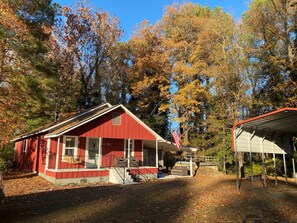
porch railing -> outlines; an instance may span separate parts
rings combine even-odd
[[[150,179],[149,176],[150,175],[155,177],[156,175],[156,174],[152,172],[147,168],[141,168],[140,170],[140,164],[139,160],[138,160],[134,157],[130,158],[127,158],[127,162],[131,162],[130,163],[129,173],[134,177],[136,181],[140,181],[140,179],[142,179],[146,180],[146,181]]]
[[[97,156],[91,158],[87,158],[84,156],[76,155],[78,156],[68,156],[62,155],[64,156],[59,156],[58,161],[58,169],[88,168],[91,169],[98,168],[98,165],[103,168],[122,167],[136,168],[143,167],[144,162],[142,161],[142,157],[136,157],[126,158],[114,155],[107,155],[101,156],[95,155]],[[56,159],[56,155],[57,154],[53,153],[48,156],[48,159],[44,159],[44,164],[47,164],[48,169],[55,169],[57,160]],[[47,160],[48,162],[45,161]]]

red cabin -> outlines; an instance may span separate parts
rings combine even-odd
[[[167,142],[122,105],[113,106],[107,103],[78,114],[74,116],[39,129],[21,136],[15,139],[15,161],[18,169],[31,171],[37,173],[48,180],[56,184],[62,184],[86,182],[100,182],[127,183],[133,180],[157,178],[158,166],[163,164],[163,155],[165,150],[176,150],[175,145]]]

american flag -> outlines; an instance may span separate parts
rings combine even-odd
[[[181,147],[181,140],[180,127],[175,128],[177,129],[172,133],[173,138],[178,149],[182,148]]]

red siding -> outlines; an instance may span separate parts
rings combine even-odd
[[[53,169],[55,168],[56,157],[57,147],[57,143],[58,139],[57,137],[55,138],[51,138],[50,141],[50,146],[49,159],[48,168]]]
[[[121,108],[119,108],[114,111],[115,112],[121,113],[121,125],[112,125],[112,112],[108,113],[96,119],[77,128],[67,133],[67,135],[72,135],[84,137],[99,137],[106,138],[135,139],[152,140],[156,140],[156,137],[135,120],[129,115]]]
[[[96,177],[108,177],[109,175],[109,170],[88,170],[84,171],[78,171],[74,172],[72,171],[64,172],[60,172],[46,171],[46,175],[53,177],[57,179],[61,179],[76,178]]]
[[[14,154],[15,158],[16,168],[33,172],[38,171],[44,171],[44,167],[46,150],[46,141],[43,136],[38,135],[33,137],[19,141],[18,140],[15,144],[16,149]],[[38,161],[36,160],[38,156],[37,157],[38,145],[38,138],[40,138],[39,157]],[[23,144],[26,140],[27,142],[26,150],[27,151],[23,152]],[[38,167],[37,169],[37,165],[38,163]]]
[[[40,142],[39,159],[39,163],[38,161],[39,166],[38,171],[40,172],[44,172],[46,160],[46,155],[47,143],[47,139],[44,138],[44,136],[40,136]]]
[[[102,167],[106,167],[113,166],[115,163],[115,157],[124,157],[124,139],[108,139],[104,138],[102,142]]]
[[[142,156],[142,141],[140,140],[135,140],[134,151],[134,157],[138,160],[140,161],[140,166],[142,166],[143,157]]]

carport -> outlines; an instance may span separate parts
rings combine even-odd
[[[249,157],[251,173],[251,182],[252,188],[254,179],[252,168],[252,153],[258,153],[262,154],[262,164],[264,180],[264,185],[266,188],[266,175],[265,158],[264,154],[273,154],[275,182],[277,185],[276,164],[275,154],[282,154],[284,163],[284,171],[287,182],[287,172],[285,155],[292,155],[293,145],[292,140],[297,134],[297,108],[284,108],[282,109],[271,112],[249,119],[236,123],[232,129],[232,142],[234,152],[235,150],[237,191],[239,189],[239,182],[238,153],[240,152],[249,153]],[[295,173],[295,163],[292,157],[293,173]]]

